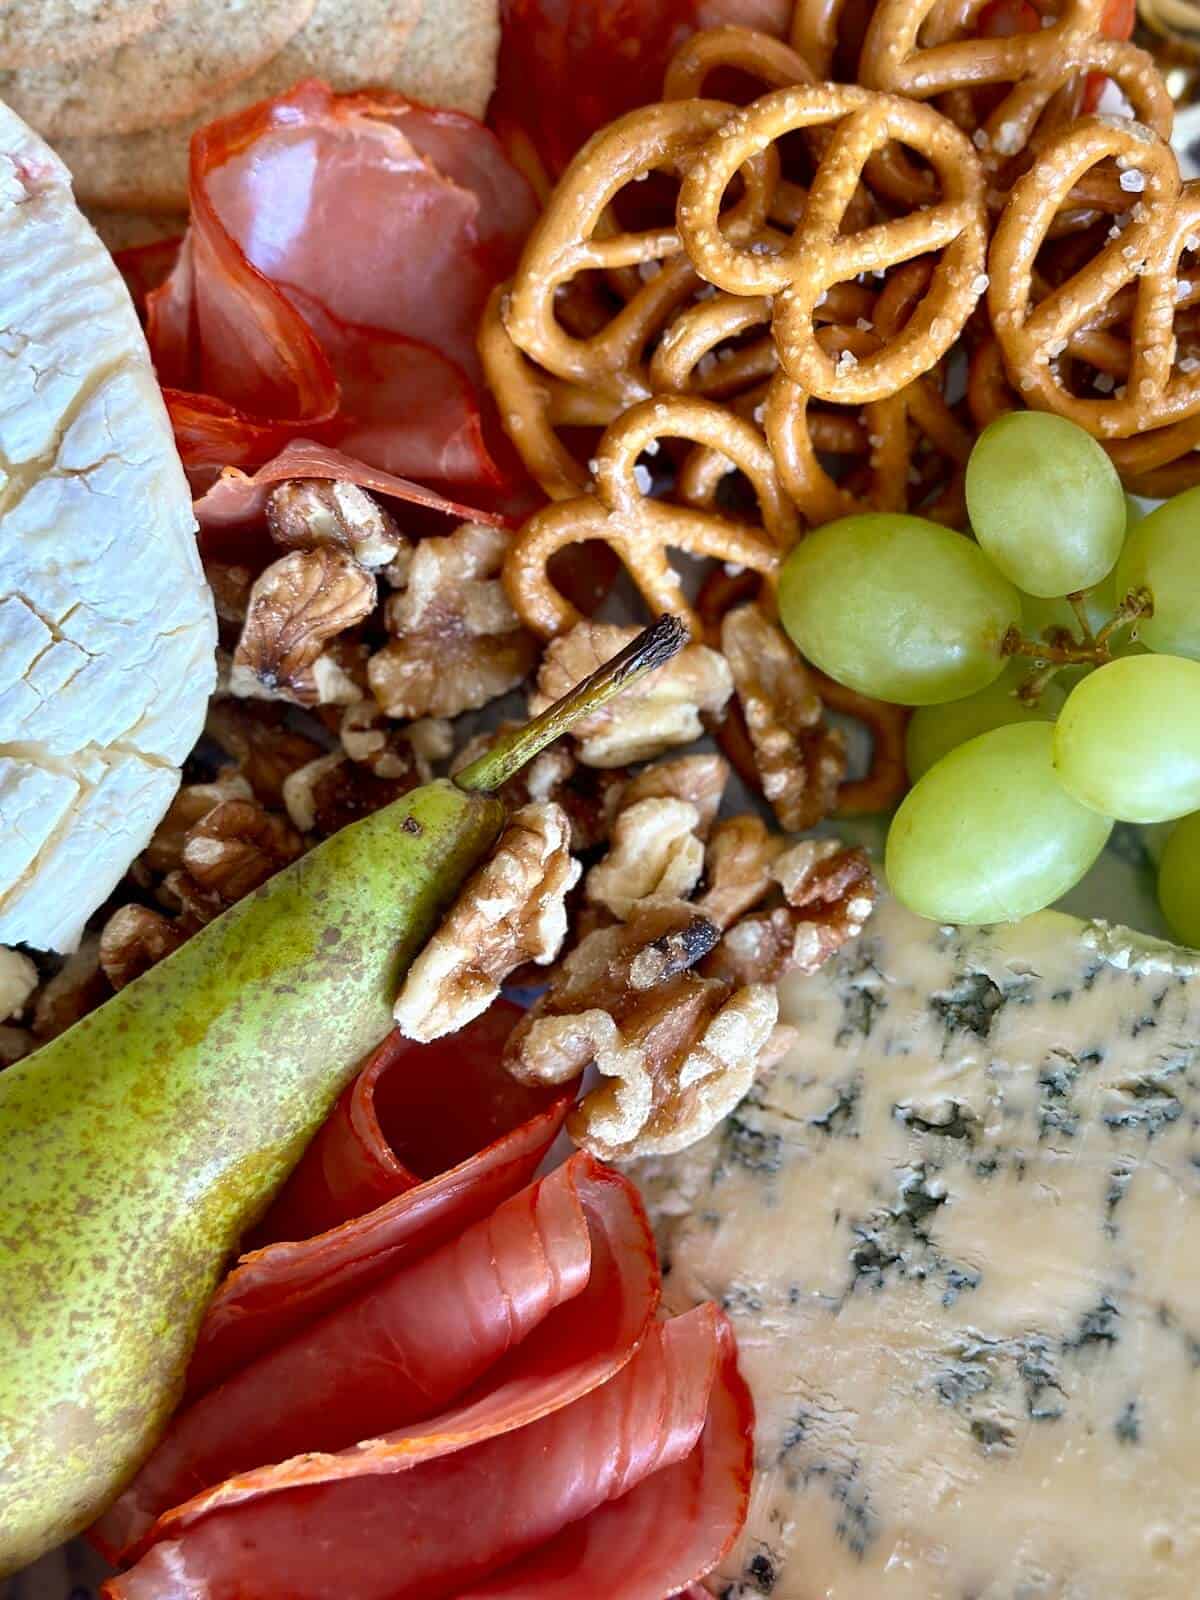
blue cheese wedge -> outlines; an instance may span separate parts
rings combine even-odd
[[[657,1218],[674,1305],[713,1297],[730,1311],[758,1411],[757,1472],[747,1533],[708,1586],[727,1600],[1190,1600],[1200,1591],[1200,955],[1050,912],[1005,929],[939,929],[885,900],[862,936],[816,975],[783,984],[780,1016],[799,1030],[792,1053],[715,1134],[683,1155],[646,1165],[639,1175]]]
[[[199,734],[215,676],[215,618],[195,544],[189,493],[138,319],[112,259],[75,205],[66,167],[12,112],[0,104],[0,944],[68,950],[152,833],[178,785],[180,764]]]

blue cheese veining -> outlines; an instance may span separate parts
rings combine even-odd
[[[1200,1591],[1200,957],[1048,912],[1010,929],[940,929],[885,901],[862,938],[819,973],[783,985],[781,1017],[799,1028],[799,1043],[773,1076],[706,1143],[640,1173],[660,1226],[674,1303],[714,1296],[735,1318],[744,1369],[759,1405],[758,1468],[748,1530],[709,1587],[737,1600],[1193,1600]]]

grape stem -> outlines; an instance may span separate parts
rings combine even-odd
[[[1066,596],[1078,622],[1078,638],[1066,627],[1049,629],[1041,640],[1026,639],[1016,626],[1010,627],[1001,643],[1004,656],[1026,656],[1032,658],[1039,669],[1022,682],[1017,692],[1024,704],[1035,705],[1054,675],[1063,668],[1072,665],[1100,666],[1112,661],[1111,641],[1118,632],[1153,614],[1153,602],[1150,592],[1143,588],[1128,593],[1112,617],[1094,633],[1087,618],[1083,591]]]

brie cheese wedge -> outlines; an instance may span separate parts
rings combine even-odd
[[[147,842],[178,786],[180,765],[198,736],[215,679],[215,617],[196,548],[190,496],[142,332],[120,273],[75,204],[64,164],[6,107],[0,104],[0,943],[68,951],[77,945],[82,928]]]

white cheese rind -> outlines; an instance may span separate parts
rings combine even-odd
[[[6,108],[0,105],[0,943],[72,950],[89,915],[101,904],[149,837],[178,784],[178,767],[198,737],[215,677],[215,617],[196,549],[190,497],[142,333],[124,284],[110,257],[74,204],[63,164]]]
[[[1053,913],[995,930],[940,929],[885,901],[861,939],[816,976],[786,982],[780,1017],[800,1029],[800,1042],[774,1075],[703,1145],[640,1173],[659,1226],[673,1305],[713,1296],[729,1308],[758,1410],[757,1471],[748,1531],[709,1587],[739,1600],[1194,1600],[1200,1568],[1200,957]]]

